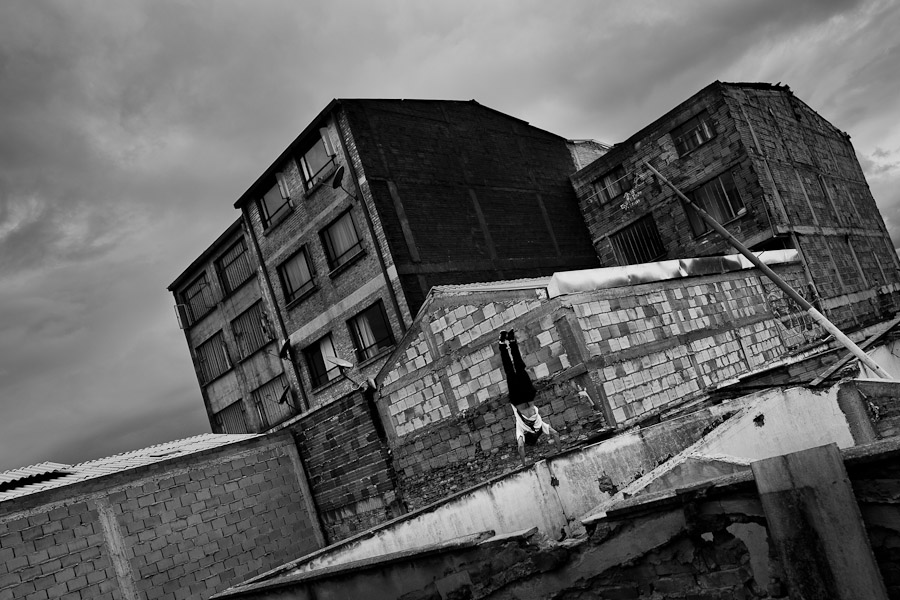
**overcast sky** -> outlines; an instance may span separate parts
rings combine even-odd
[[[473,99],[565,137],[620,141],[714,80],[780,82],[850,135],[896,245],[900,241],[900,3],[807,0],[671,1],[355,1],[301,2],[10,0],[0,3],[0,470],[48,460],[73,463],[210,431],[185,341],[177,326],[167,285],[238,216],[233,202],[333,97]]]

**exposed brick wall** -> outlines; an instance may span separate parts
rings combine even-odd
[[[400,515],[404,511],[395,486],[395,480],[386,445],[378,436],[367,402],[361,393],[354,392],[306,415],[292,427],[300,452],[309,475],[310,484],[327,540],[332,543]]]
[[[797,246],[806,261],[826,315],[841,327],[856,328],[896,312],[896,287],[900,280],[900,266],[890,247],[888,235],[847,136],[782,87],[714,84],[705,88],[573,176],[579,203],[601,261],[606,265],[620,264],[609,236],[647,215],[652,215],[668,258],[730,253],[726,242],[713,232],[696,237],[689,226],[686,210],[673,192],[651,176],[642,181],[636,176],[650,172],[641,164],[648,159],[683,192],[689,193],[721,173],[731,173],[746,211],[725,224],[728,230],[747,245],[765,248]],[[710,116],[715,137],[682,156],[677,155],[670,131],[703,110]],[[598,196],[599,178],[621,164],[641,201],[626,208],[622,197],[603,203]]]
[[[0,598],[87,600],[130,598],[175,600],[204,597],[318,548],[312,525],[307,513],[292,455],[294,442],[285,434],[273,438],[253,440],[14,499],[0,505]]]
[[[567,177],[577,169],[565,139],[473,102],[454,102],[353,100],[341,102],[365,176],[364,188],[370,196],[403,284],[404,294],[414,314],[432,285],[507,279],[549,274],[555,271],[596,266],[597,261]]]

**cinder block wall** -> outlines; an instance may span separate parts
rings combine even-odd
[[[331,543],[362,531],[402,514],[403,510],[395,485],[395,478],[386,443],[379,438],[366,401],[361,393],[354,392],[308,414],[292,426],[299,450],[309,474],[310,484],[327,542]]]
[[[7,600],[23,598],[72,600],[153,599],[175,600],[207,597],[237,583],[318,548],[313,522],[305,510],[293,441],[285,433],[274,437],[258,438],[7,501],[0,503],[0,598]]]
[[[621,428],[676,409],[682,403],[701,398],[718,385],[744,373],[765,368],[790,348],[822,336],[793,312],[777,318],[769,302],[770,284],[763,282],[755,269],[737,272],[594,291],[547,300],[536,290],[436,295],[426,304],[409,334],[382,371],[381,406],[405,500],[413,509],[494,476],[518,464],[512,416],[497,343],[498,331],[515,327],[524,359],[539,390],[537,402],[543,416],[573,444],[612,426]],[[793,280],[803,277],[798,264],[778,267],[783,277]],[[577,386],[585,387],[601,408],[597,413],[577,392]],[[528,453],[536,459],[555,449],[543,441]]]

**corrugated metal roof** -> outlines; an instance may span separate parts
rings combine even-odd
[[[75,465],[47,462],[0,473],[0,483],[9,482],[47,475],[59,475],[52,478],[22,485],[0,493],[0,502],[55,488],[61,487],[103,476],[121,472],[151,464],[257,437],[257,434],[215,434],[209,433],[157,445]]]

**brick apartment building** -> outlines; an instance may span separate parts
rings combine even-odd
[[[264,431],[290,416],[344,396],[377,372],[434,285],[519,278],[599,266],[568,177],[608,148],[591,140],[570,141],[472,101],[388,100],[333,100],[239,198],[234,206],[242,211],[243,236],[236,224],[168,288],[188,313],[186,334],[215,431],[241,431],[241,412],[248,431]],[[231,244],[243,244],[240,261],[262,266],[231,289],[221,263],[230,259]],[[338,357],[355,364],[344,376],[329,357]],[[252,310],[255,318],[237,319]]]
[[[260,285],[259,264],[244,232],[241,218],[237,220],[167,288],[179,299],[176,308],[179,322],[184,331],[210,422],[216,432],[241,433],[266,430],[295,414],[295,400],[284,372],[292,366],[278,355],[277,317],[264,299]]]
[[[900,277],[898,259],[847,134],[836,128],[794,95],[788,87],[781,85],[714,82],[576,173],[572,179],[599,258],[604,265],[621,265],[684,257],[728,254],[732,249],[642,164],[648,161],[745,244],[754,250],[797,248],[807,277],[804,293],[839,326],[853,328],[896,310]]]

